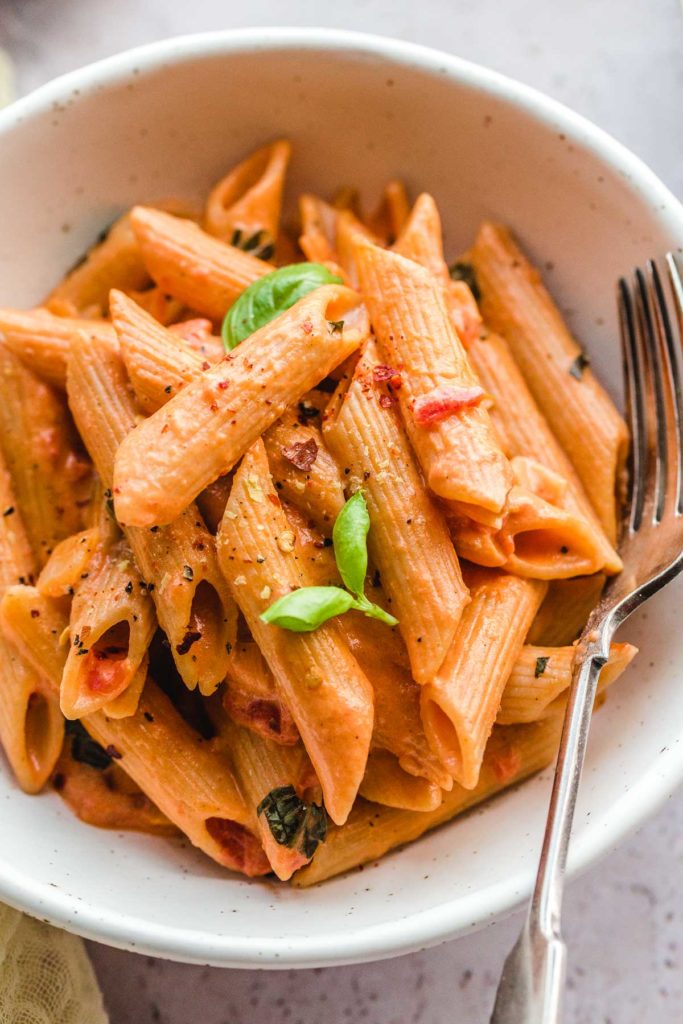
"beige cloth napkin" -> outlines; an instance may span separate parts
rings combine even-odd
[[[103,1005],[102,996],[82,940],[27,916],[0,903],[0,1024],[108,1024],[109,1019]],[[6,52],[0,49],[0,108],[13,99],[13,74],[11,62]]]

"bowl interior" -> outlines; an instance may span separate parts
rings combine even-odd
[[[529,91],[441,55],[393,43],[334,35],[261,32],[165,43],[68,76],[2,115],[0,303],[20,307],[35,303],[117,213],[138,200],[202,194],[235,160],[264,141],[286,134],[295,143],[289,198],[307,188],[327,195],[340,184],[358,184],[371,205],[385,179],[402,176],[414,194],[424,189],[434,193],[443,216],[447,253],[454,258],[467,246],[480,219],[490,217],[509,223],[545,272],[547,281],[606,384],[618,394],[620,377],[613,289],[618,275],[681,241],[681,214],[648,171],[589,126]],[[235,879],[181,843],[101,832],[78,823],[53,794],[29,799],[17,789],[3,763],[1,770],[0,898],[102,940],[173,957],[224,964],[311,965],[390,955],[457,934],[509,909],[527,893],[534,870],[546,808],[548,776],[536,779],[377,865],[307,892]],[[674,585],[655,599],[623,632],[642,648],[635,666],[620,683],[595,721],[572,847],[572,865],[579,868],[606,849],[661,800],[682,772],[678,741],[683,732],[683,703],[679,681],[683,656],[683,634],[675,627],[681,588]]]

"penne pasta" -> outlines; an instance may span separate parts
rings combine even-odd
[[[229,659],[226,684],[222,696],[224,709],[236,723],[271,741],[290,746],[296,744],[300,739],[298,730],[290,712],[279,693],[274,679],[257,645],[252,642],[241,642],[234,646]]]
[[[387,373],[373,339],[367,340],[351,381],[341,383],[324,417],[324,436],[345,475],[349,491],[363,490],[370,517],[369,553],[381,573],[383,588],[389,597],[409,654],[413,676],[420,684],[428,681],[437,672],[449,649],[468,597],[445,519],[427,493],[406,436],[395,411],[382,403],[386,386],[377,386],[377,377]]]
[[[42,382],[29,370],[4,345],[0,345],[0,445],[12,479],[17,502],[34,555],[39,567],[43,565],[58,542],[81,528],[83,521],[82,509],[87,503],[90,484],[90,465],[80,450],[63,398]]]
[[[0,309],[0,338],[11,352],[20,359],[30,370],[47,383],[63,390],[66,385],[66,371],[71,342],[76,331],[83,331],[89,336],[115,337],[112,325],[102,320],[59,317],[44,309],[38,309],[26,312],[6,309]]]
[[[115,505],[119,521],[142,527],[167,523],[180,514],[205,486],[229,470],[245,450],[288,408],[360,345],[366,334],[365,318],[356,293],[340,286],[330,285],[318,288],[255,333],[224,360],[183,389],[124,439],[117,453],[114,480]]]
[[[426,779],[406,773],[400,766],[396,757],[391,753],[378,748],[371,751],[359,792],[363,799],[387,806],[422,812],[432,811],[442,803],[442,790],[435,784]]]
[[[301,224],[301,232],[299,236],[299,245],[308,260],[325,264],[337,270],[339,261],[336,247],[336,238],[338,211],[334,207],[313,194],[303,194],[299,199],[299,212]]]
[[[286,140],[279,140],[255,151],[226,175],[209,193],[204,213],[204,227],[209,234],[266,260],[272,258],[279,225],[285,176],[291,153],[291,144]]]
[[[488,746],[478,784],[475,789],[466,789],[458,785],[445,795],[440,806],[429,812],[409,811],[390,808],[360,800],[344,827],[331,829],[326,842],[318,851],[311,864],[297,873],[293,880],[295,887],[308,887],[381,857],[390,850],[418,838],[427,831],[436,827],[550,764],[556,755],[562,719],[554,716],[546,721],[529,725],[495,729]]]
[[[438,673],[421,691],[422,720],[429,741],[456,781],[466,789],[473,789],[477,784],[486,745],[497,714],[504,689],[531,623],[546,592],[546,586],[543,582],[481,570],[473,570],[467,580],[471,589],[471,603],[466,607],[448,655]]]
[[[0,743],[19,785],[28,793],[39,792],[48,778],[61,751],[64,729],[64,723],[57,700],[41,685],[41,679],[16,646],[4,626],[0,631]],[[0,458],[0,505],[5,510],[0,519],[0,597],[4,597],[9,588],[32,577],[34,570],[34,560],[16,503],[7,469]]]
[[[218,535],[218,551],[221,568],[238,604],[274,676],[279,689],[294,718],[321,785],[327,810],[334,821],[342,824],[351,810],[365,767],[372,734],[373,700],[370,684],[344,642],[338,627],[331,621],[310,633],[295,633],[261,622],[260,615],[275,599],[307,582],[294,552],[293,534],[274,490],[262,441],[254,444],[237,469],[230,498]]]
[[[572,678],[575,650],[574,646],[554,647],[523,646],[506,683],[496,721],[500,726],[537,721],[563,712]],[[622,673],[637,654],[637,648],[628,643],[613,643],[610,648],[609,659],[600,671],[597,694],[602,694]]]
[[[199,687],[201,693],[211,693],[225,676],[228,655],[226,645],[235,641],[236,608],[217,565],[214,539],[205,526],[196,507],[191,504],[175,521],[156,529],[128,529],[124,531],[138,569],[155,604],[159,624],[166,634],[178,670],[188,688]],[[81,434],[104,483],[110,487],[115,453],[136,419],[135,407],[130,394],[121,358],[115,346],[79,339],[71,353],[67,386],[69,402]]]
[[[92,527],[70,536],[56,546],[42,570],[37,581],[37,587],[44,596],[57,598],[71,596],[87,575],[87,568],[102,540],[100,530],[96,527]]]
[[[379,248],[357,237],[355,253],[362,289],[374,329],[389,366],[400,369],[401,386],[397,396],[407,431],[430,488],[441,497],[460,501],[495,514],[502,512],[511,483],[509,466],[497,442],[487,412],[480,403],[483,392],[449,320],[438,285],[423,268],[399,255]]]
[[[384,187],[378,208],[366,221],[367,227],[387,245],[392,245],[400,235],[410,215],[410,207],[404,183],[399,180],[390,180]]]
[[[574,466],[610,543],[616,541],[617,493],[628,445],[626,427],[611,400],[592,373],[580,348],[567,329],[555,304],[537,274],[506,229],[486,222],[480,229],[470,255],[481,293],[481,307],[487,324],[505,337],[534,397],[558,440]]]
[[[551,582],[546,596],[531,626],[527,639],[528,643],[549,646],[563,646],[573,643],[577,638],[586,622],[591,611],[598,603],[606,581],[605,574],[597,573],[595,575]]]
[[[144,262],[149,273],[159,287],[189,307],[215,321],[221,321],[232,304],[247,286],[274,269],[271,265],[217,239],[201,230],[196,224],[148,207],[134,207],[131,216],[131,222],[140,246]]]

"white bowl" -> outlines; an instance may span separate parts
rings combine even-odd
[[[444,218],[448,253],[458,254],[484,216],[507,221],[546,271],[551,287],[608,386],[619,389],[614,288],[618,275],[683,241],[683,212],[674,198],[641,162],[596,127],[529,88],[442,53],[385,39],[341,32],[263,29],[186,37],[135,50],[60,78],[0,114],[0,304],[20,306],[34,304],[118,211],[143,198],[200,193],[252,147],[283,134],[295,142],[290,195],[309,187],[327,194],[339,183],[358,183],[371,198],[390,175],[435,194]],[[101,831],[80,824],[55,795],[25,797],[2,765],[0,769],[0,899],[99,941],[167,957],[223,965],[282,967],[348,963],[403,953],[461,934],[511,910],[530,893],[547,805],[548,773],[367,869],[303,892],[276,884],[241,881],[180,843]],[[672,584],[627,626],[625,634],[642,648],[635,667],[617,687],[595,721],[571,847],[570,871],[585,868],[658,807],[683,776],[682,632],[678,610],[683,588]]]

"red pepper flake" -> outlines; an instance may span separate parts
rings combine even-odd
[[[221,390],[225,390],[229,387],[229,382],[224,380],[218,382],[218,388]]]
[[[310,335],[313,331],[313,323],[308,319],[302,322],[302,329],[305,334]]]
[[[389,382],[391,386],[400,388],[402,380],[400,371],[384,364],[378,364],[373,367],[372,374],[374,383],[384,383]]]
[[[210,411],[215,412],[219,411],[218,410],[218,405],[215,401],[210,404]]]
[[[176,645],[176,651],[180,656],[188,653],[194,643],[201,639],[202,635],[201,631],[192,631],[188,630],[183,638],[182,642]]]
[[[113,759],[119,760],[122,759],[123,755],[113,744],[109,744],[105,749],[106,754]]]
[[[387,394],[382,394],[379,398],[379,403],[381,407],[387,409],[392,407],[397,402],[397,398],[395,396]]]
[[[202,363],[201,368],[204,372],[211,368],[210,367],[211,365],[208,361],[204,360]]]
[[[314,438],[311,438],[304,442],[295,442],[291,445],[282,447],[281,452],[284,458],[291,463],[297,468],[303,471],[309,471],[316,460],[318,455],[318,446]]]
[[[270,493],[267,496],[268,501],[276,507],[280,508],[280,502],[276,494]]]
[[[31,609],[30,614],[31,618],[35,619],[40,617],[40,611],[37,609]]]
[[[416,399],[413,409],[415,421],[418,425],[424,426],[439,422],[464,408],[477,405],[485,395],[483,388],[477,384],[470,387],[439,387],[435,388],[427,394]]]

